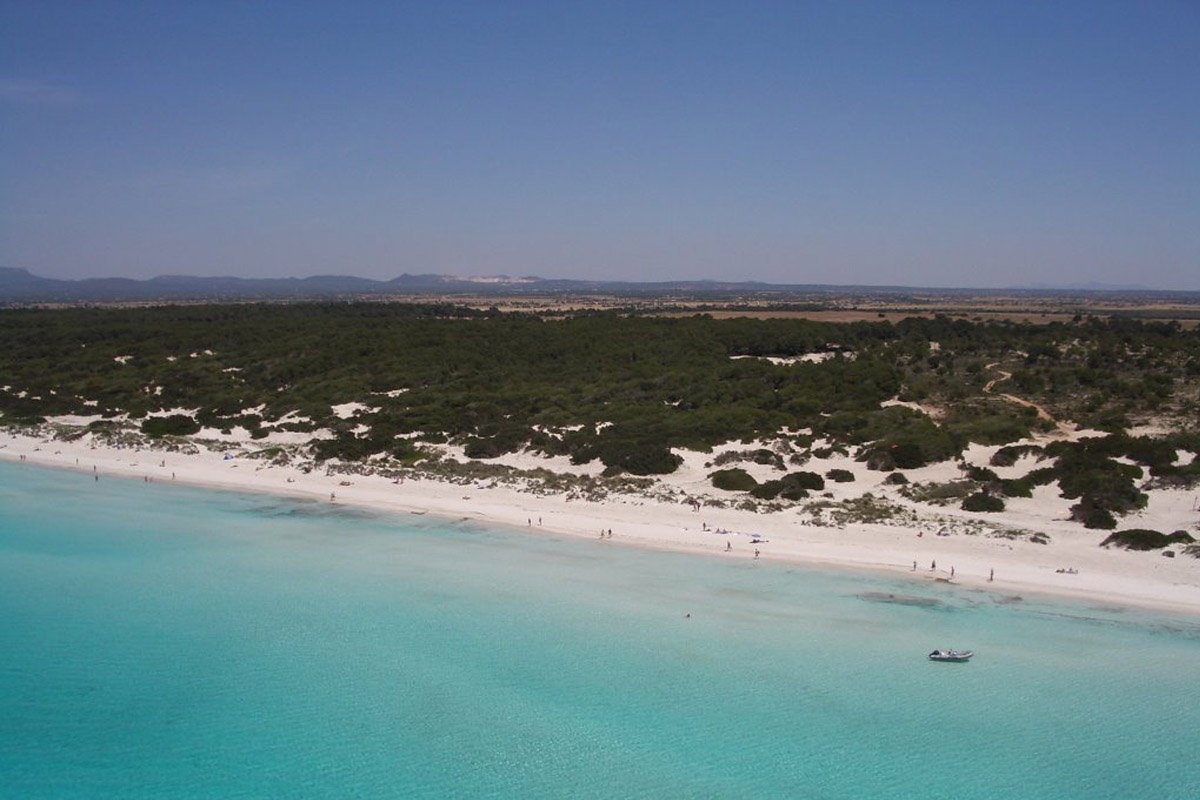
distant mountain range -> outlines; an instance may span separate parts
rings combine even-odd
[[[844,286],[809,284],[771,284],[759,282],[686,281],[648,282],[591,281],[499,276],[465,278],[430,274],[404,275],[384,281],[348,276],[321,276],[273,279],[227,277],[162,276],[144,280],[121,278],[96,278],[69,280],[42,278],[20,268],[0,267],[0,303],[79,303],[341,299],[398,296],[495,296],[499,297],[596,294],[645,297],[780,298],[788,296],[842,294],[910,296],[916,293],[957,296],[1020,292],[1034,294],[1094,293],[1100,290],[1039,288],[992,290],[966,289],[923,289],[894,286]],[[1122,293],[1188,295],[1196,293],[1156,292],[1121,286]]]

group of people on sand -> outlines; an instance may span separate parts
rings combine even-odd
[[[994,582],[994,567],[989,572],[988,582]],[[955,567],[951,565],[949,572],[950,577],[952,580],[955,576]],[[937,569],[936,560],[931,561],[930,571],[936,571]],[[918,564],[916,560],[913,561],[911,571],[915,572],[918,568]],[[1058,572],[1065,572],[1061,568]]]
[[[732,552],[732,543],[727,540],[725,552]],[[757,559],[760,557],[760,550],[756,547],[753,552],[754,552],[754,558]]]
[[[1064,574],[1078,574],[1078,569],[1074,568],[1058,568],[1055,573]]]

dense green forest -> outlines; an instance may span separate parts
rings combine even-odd
[[[726,441],[773,437],[788,429],[801,450],[817,439],[852,450],[876,469],[907,469],[955,457],[969,441],[1004,445],[1063,419],[1118,434],[1136,420],[1166,420],[1184,445],[1197,436],[1200,333],[1174,324],[1085,318],[1068,324],[974,323],[942,317],[840,324],[788,319],[665,318],[608,312],[551,319],[435,305],[316,303],[0,310],[0,409],[6,423],[27,423],[58,414],[131,415],[152,436],[192,433],[201,426],[227,429],[240,424],[259,437],[273,430],[333,429],[337,437],[314,444],[317,457],[352,459],[383,453],[402,461],[418,457],[422,441],[463,443],[469,456],[484,459],[524,447],[569,456],[578,463],[599,459],[612,471],[642,475],[671,472],[677,463],[671,447],[705,450]],[[1117,451],[1143,454],[1139,463],[1169,471],[1162,454],[1136,441],[1093,453],[1054,453],[1058,463],[1079,463],[1078,473],[1121,474],[1109,464]],[[1096,478],[1078,496],[1131,499]],[[370,408],[347,421],[332,413],[332,405],[358,400]],[[1053,422],[1003,394],[1043,406]],[[151,418],[148,414],[186,408],[193,416]],[[922,410],[882,403],[894,398],[920,404]],[[779,364],[765,359],[807,356],[814,360]]]

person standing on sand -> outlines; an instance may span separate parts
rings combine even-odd
[[[994,569],[993,567],[990,571],[988,582],[993,582],[994,578]]]
[[[952,566],[950,572],[950,577],[953,578],[955,574],[955,570],[954,566]]]
[[[754,551],[754,559],[758,559],[760,555],[760,551],[756,548]]]
[[[731,544],[732,543],[727,541],[726,553],[732,550]]]

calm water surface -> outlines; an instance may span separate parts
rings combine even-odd
[[[1194,757],[1199,720],[1200,622],[1148,613],[1024,600],[886,578],[628,549],[597,541],[564,540],[416,516],[386,517],[315,503],[209,492],[2,463],[0,475],[0,795],[23,798],[476,797],[714,797],[1192,798],[1200,792],[1200,760]],[[938,646],[971,647],[979,654],[967,665],[929,663],[923,655]]]

